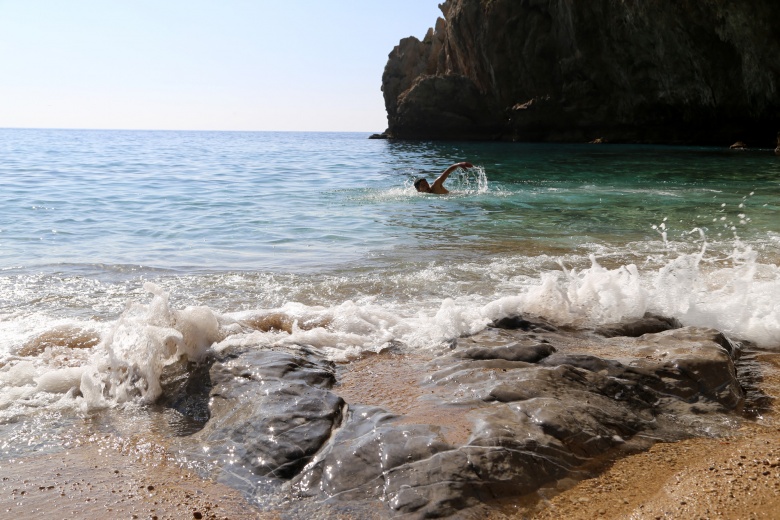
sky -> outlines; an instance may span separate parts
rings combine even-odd
[[[334,0],[85,0],[0,0],[0,128],[49,128],[381,132],[388,127],[380,80],[389,54],[402,37],[415,36],[421,39],[441,14],[437,0]]]

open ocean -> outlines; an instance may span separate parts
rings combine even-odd
[[[57,427],[126,406],[144,406],[160,396],[159,376],[166,363],[184,353],[194,360],[208,349],[234,345],[311,345],[342,362],[392,346],[405,351],[438,349],[460,335],[479,332],[493,319],[518,313],[542,317],[556,324],[589,327],[655,313],[676,318],[685,325],[710,326],[765,349],[780,350],[780,162],[772,151],[658,146],[370,141],[365,133],[305,133],[39,130],[5,129],[0,134],[0,462],[34,449],[57,449]],[[450,164],[469,160],[478,168],[450,176],[448,196],[417,194],[411,184],[419,175],[432,180]],[[239,326],[241,320],[276,322],[264,332]]]

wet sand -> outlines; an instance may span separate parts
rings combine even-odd
[[[583,481],[548,500],[542,500],[534,508],[517,505],[504,508],[509,517],[520,516],[536,520],[569,519],[780,519],[780,420],[775,400],[780,396],[780,354],[763,353],[758,357],[765,369],[760,387],[772,399],[772,409],[757,421],[746,421],[740,429],[728,437],[717,439],[701,438],[666,444],[658,444],[647,451],[618,460],[594,478]]]
[[[778,518],[780,513],[780,422],[775,408],[758,421],[748,421],[729,437],[716,439],[703,438],[656,445],[648,451],[622,458],[608,465],[595,478],[561,484],[570,489],[542,491],[543,497],[522,497],[493,504],[491,510],[480,508],[480,518],[587,519],[667,519],[676,518],[743,519]],[[0,464],[0,510],[4,518],[26,519],[41,518],[240,519],[244,518],[277,519],[285,515],[259,511],[233,489],[203,479],[170,461],[163,447],[146,444],[128,447],[102,441],[85,443],[56,454],[28,457]],[[384,406],[396,413],[409,415],[403,421],[432,421],[442,425],[442,435],[450,441],[461,440],[470,433],[465,414],[440,413],[433,416],[435,398],[423,395],[415,382],[424,377],[423,360],[391,355],[376,355],[358,361],[340,375],[344,378],[335,390],[349,401]],[[765,371],[761,389],[774,400],[780,393],[780,354],[760,354]]]
[[[190,472],[166,461],[163,449],[158,447],[144,453],[108,448],[98,443],[87,443],[57,454],[28,457],[3,463],[0,470],[0,514],[4,518],[24,519],[59,518],[84,519],[220,519],[251,518],[274,519],[279,515],[262,514],[254,508],[237,492],[227,487],[204,480]]]
[[[566,519],[683,519],[752,519],[780,517],[780,432],[779,428],[748,425],[731,437],[723,439],[693,439],[670,444],[658,444],[646,452],[619,460],[600,476],[582,482],[546,503],[545,509],[530,517],[539,520]]]
[[[339,376],[339,382],[333,390],[349,404],[357,403],[381,407],[390,412],[402,416],[398,419],[400,424],[433,424],[439,426],[442,441],[453,444],[465,444],[471,434],[471,423],[468,418],[469,407],[454,410],[451,406],[447,408],[440,406],[436,389],[424,388],[417,384],[433,371],[425,366],[432,358],[423,356],[387,354],[377,354],[351,362],[343,367]]]

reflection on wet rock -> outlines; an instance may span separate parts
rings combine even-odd
[[[287,352],[249,349],[235,349],[220,354],[207,362],[210,366],[207,385],[203,388],[208,394],[209,421],[185,443],[198,445],[217,466],[216,476],[219,480],[251,492],[257,485],[278,482],[293,477],[320,450],[332,431],[340,423],[344,401],[329,390],[335,380],[332,365],[312,355],[295,355]]]
[[[335,375],[397,362],[395,355],[377,356],[363,364],[347,364],[339,370],[310,348],[267,350],[243,348],[226,351],[209,360],[208,381],[200,383],[208,397],[208,422],[193,436],[208,454],[220,479],[257,496],[295,497],[299,510],[349,507],[353,512],[364,506],[375,513],[379,501],[392,511],[419,517],[444,516],[500,498],[528,494],[562,479],[584,475],[589,462],[648,447],[652,442],[677,440],[696,435],[718,435],[733,426],[746,398],[735,367],[743,346],[710,329],[665,327],[662,331],[610,336],[600,331],[566,331],[517,317],[453,343],[454,349],[420,364],[418,378],[404,379],[404,388],[398,388],[398,380],[380,382],[361,375],[352,379],[365,388],[344,386],[347,403],[341,398]],[[450,414],[471,425],[465,437],[446,436],[440,417]],[[403,411],[387,409],[397,402],[374,391],[381,388],[385,392],[399,391],[423,407],[405,406]],[[618,324],[611,330],[638,331],[642,326]],[[403,374],[399,366],[376,374]],[[652,316],[649,327],[669,322]],[[419,413],[425,406],[437,413]]]

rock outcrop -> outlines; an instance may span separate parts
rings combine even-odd
[[[188,460],[201,460],[215,478],[241,489],[266,507],[301,513],[348,511],[357,518],[385,517],[392,511],[421,518],[446,516],[468,508],[484,508],[494,499],[520,496],[582,472],[589,462],[649,446],[652,442],[720,432],[730,429],[747,399],[735,366],[743,347],[711,329],[682,328],[673,320],[653,317],[596,331],[562,331],[545,322],[518,317],[503,320],[474,336],[456,339],[451,349],[414,366],[415,382],[391,377],[382,382],[372,375],[352,394],[340,386],[339,369],[309,348],[230,348],[216,355],[166,392],[172,396],[165,405],[194,418],[200,426],[182,433],[182,448]],[[448,433],[442,416],[465,426],[459,435]],[[404,359],[401,353],[376,357],[368,372],[394,357]],[[424,413],[410,413],[412,401],[426,409]]]
[[[572,0],[446,0],[440,7],[444,15],[421,41],[413,37],[405,38],[391,51],[382,80],[390,137],[409,139],[482,139],[566,141],[588,142],[598,138],[611,142],[688,143],[727,145],[739,140],[770,149],[780,123],[780,2],[773,0],[730,2],[726,0],[596,0],[585,2]]]

